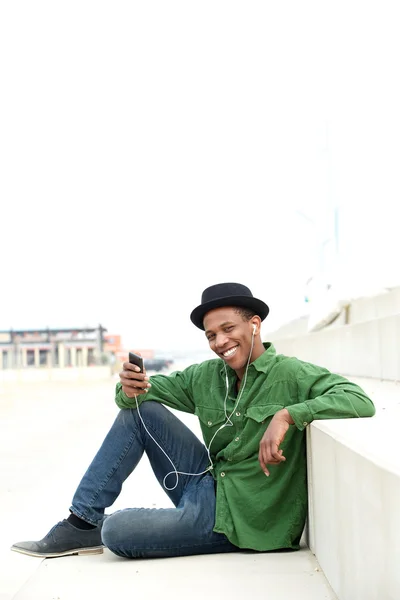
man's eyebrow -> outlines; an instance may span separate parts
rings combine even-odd
[[[227,321],[223,323],[218,326],[222,328],[228,325],[230,325],[234,323],[230,321]],[[205,333],[205,335],[208,335],[208,333],[211,333],[211,330],[207,330]]]

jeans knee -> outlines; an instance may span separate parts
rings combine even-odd
[[[103,544],[109,549],[115,553],[118,554],[117,548],[121,545],[121,532],[118,526],[118,521],[117,514],[119,513],[114,513],[114,514],[106,518],[103,524],[101,531],[101,536]]]
[[[155,401],[144,401],[140,406],[140,412],[142,415],[155,416],[160,415],[164,415],[169,412],[167,408],[160,403]]]
[[[120,557],[129,558],[137,558],[146,556],[146,552],[142,550],[142,546],[146,547],[149,541],[151,545],[152,536],[149,528],[142,519],[142,515],[145,515],[148,510],[153,510],[155,509],[124,509],[118,511],[106,519],[103,525],[101,534],[103,544],[112,552]]]
[[[182,509],[160,509],[132,508],[118,511],[104,521],[102,529],[102,542],[110,550],[117,555],[130,558],[143,557],[153,552],[153,556],[160,555],[169,548],[173,548],[179,539],[186,544],[194,536],[193,525],[188,517]]]
[[[160,415],[162,417],[169,412],[163,405],[155,401],[145,401],[139,406],[140,414],[149,418]],[[140,420],[138,412],[135,405],[135,408],[127,409],[121,409],[118,415],[117,419],[124,424],[128,424],[132,418],[135,421]]]
[[[137,427],[141,421],[137,408],[128,409],[121,409],[118,414],[116,421],[118,425],[130,430],[132,427]],[[162,415],[162,409],[166,410],[162,405],[157,402],[153,401],[147,401],[140,405],[140,415],[146,416],[148,420],[154,415]]]

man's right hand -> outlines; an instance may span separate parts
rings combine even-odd
[[[139,367],[128,362],[123,362],[123,371],[119,374],[123,392],[130,398],[146,393],[151,386],[145,370],[141,374]]]

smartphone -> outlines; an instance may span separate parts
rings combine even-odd
[[[143,374],[144,369],[143,358],[136,354],[132,352],[129,352],[129,363],[137,366],[140,368],[140,372],[142,372]]]

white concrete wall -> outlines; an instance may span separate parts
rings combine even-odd
[[[353,324],[395,315],[400,313],[400,288],[398,287],[384,293],[381,293],[374,296],[352,300],[349,313],[350,323]]]
[[[309,544],[339,600],[400,600],[400,451],[398,429],[400,418],[400,402],[386,412],[380,411],[373,419],[355,419],[313,422],[308,431],[309,523]]]
[[[378,294],[351,300],[348,310],[343,309],[338,318],[331,324],[325,327],[324,332],[329,331],[345,325],[353,325],[400,314],[400,286]],[[302,336],[307,334],[308,330],[308,316],[302,316],[282,326],[277,330],[268,332],[268,321],[266,321],[266,338],[273,340],[280,340],[286,338],[293,338]]]
[[[326,367],[332,371],[353,376],[392,380],[400,380],[400,314],[399,314],[365,322],[329,329],[294,338],[277,339],[271,338],[278,352]]]

